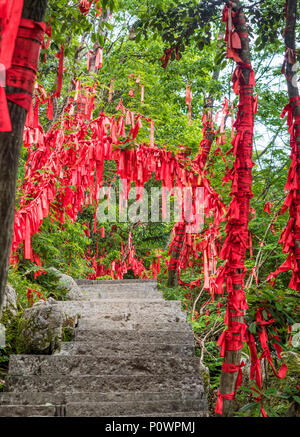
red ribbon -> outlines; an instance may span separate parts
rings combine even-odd
[[[63,78],[63,68],[64,52],[64,48],[63,44],[61,44],[61,48],[58,54],[56,55],[59,57],[59,61],[58,76],[57,87],[56,91],[53,95],[53,97],[58,97],[58,99],[61,95],[62,84]]]
[[[28,111],[30,108],[34,82],[37,70],[40,50],[43,40],[44,32],[46,28],[45,23],[35,22],[32,20],[21,18],[20,24],[16,39],[11,68],[8,69],[6,85],[22,89],[24,92],[12,93],[7,95],[7,99],[19,105]]]
[[[223,399],[230,400],[232,401],[235,400],[235,395],[236,393],[234,392],[226,394],[221,394],[219,391],[218,393],[218,397],[215,410],[215,413],[221,415],[223,414]]]

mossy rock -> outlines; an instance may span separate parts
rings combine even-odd
[[[62,341],[64,341],[66,337],[70,337],[73,329],[77,322],[77,315],[72,316],[67,315],[54,299],[49,299],[47,302],[40,301],[33,305],[31,308],[24,311],[24,316],[22,324],[22,328],[18,342],[18,353],[33,354],[51,354],[60,349]]]

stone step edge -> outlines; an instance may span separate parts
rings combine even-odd
[[[113,280],[99,280],[79,279],[74,279],[75,281],[78,285],[93,284],[112,284],[110,285],[116,284],[120,284],[141,283],[150,283],[157,284],[157,280],[155,279],[133,279]]]
[[[41,361],[49,361],[68,357],[68,355],[58,355],[52,354],[54,355],[32,354],[11,354],[10,356],[13,360],[17,359],[19,361],[25,358],[28,359],[28,358],[33,360],[37,358]],[[161,355],[161,358],[167,361],[173,361],[177,360],[182,362],[183,361],[187,361],[196,362],[196,360],[200,362],[200,358],[196,356],[194,357],[183,357],[179,356],[173,357]],[[87,360],[95,360],[95,356],[87,354],[82,355],[80,354],[76,355],[72,355],[72,360],[78,359],[82,360],[83,356]],[[116,357],[112,355],[106,354],[101,357],[101,361],[109,360],[113,359],[114,360],[120,359],[120,357]],[[135,356],[133,357],[125,357],[124,361],[129,361],[131,360],[135,361],[143,358]],[[151,361],[156,361],[157,356],[155,355]]]
[[[198,412],[200,411],[185,412],[165,413],[161,413],[151,416],[148,414],[139,414],[136,416],[132,415],[120,416],[122,415],[114,416],[101,416],[104,417],[147,417],[155,419],[158,417],[177,417],[182,418],[189,417],[193,418],[202,417],[209,417],[209,411],[207,410],[208,411],[204,411]]]
[[[5,405],[0,405],[0,417],[32,417],[32,415],[28,414],[17,415],[17,414],[11,415],[13,414],[8,414],[2,415],[3,411],[18,410],[22,409],[25,414],[28,411],[30,414],[30,410],[35,410],[35,413],[37,413],[40,409],[41,413],[45,413],[45,410],[53,414],[43,416],[46,417],[58,417],[65,416],[64,406],[59,404],[55,405],[30,404],[7,404]],[[40,417],[40,414],[35,414],[33,417]]]
[[[105,303],[114,303],[118,302],[120,304],[135,304],[137,305],[141,303],[141,304],[150,303],[148,304],[155,303],[157,307],[158,306],[163,306],[163,308],[168,308],[173,309],[173,307],[181,307],[181,301],[177,300],[167,300],[169,301],[162,299],[163,300],[153,299],[142,299],[142,302],[137,302],[135,298],[131,298],[133,299],[105,299]],[[80,305],[82,304],[82,300],[66,300],[64,301],[56,301],[55,305],[61,305],[59,306],[68,305]],[[103,304],[102,299],[95,299],[93,300],[85,301],[85,305],[90,304],[95,304],[99,305],[100,303]],[[165,307],[160,304],[164,303]]]
[[[158,335],[185,335],[191,337],[193,340],[193,332],[191,328],[185,323],[186,328],[177,331],[169,330],[168,331],[162,330],[148,330],[126,329],[100,329],[96,327],[95,328],[86,326],[87,327],[81,326],[77,326],[74,330],[74,336],[75,340],[73,341],[78,341],[76,338],[82,335],[88,337],[89,335],[94,336],[99,335],[105,335],[105,332],[110,332],[109,336],[110,335],[132,335],[133,332],[138,336],[146,335],[146,333],[153,332],[158,333]],[[88,341],[87,339],[83,341]],[[155,344],[154,342],[150,344]]]
[[[118,306],[124,305],[128,306],[133,305],[137,306],[138,305],[142,306],[145,304],[154,304],[160,303],[158,304],[166,303],[166,301],[160,298],[154,299],[135,299],[134,297],[129,299],[123,299],[121,300],[117,298],[115,299],[111,299],[103,298],[99,297],[98,299],[85,299],[69,301],[58,301],[64,304],[63,307],[67,303],[69,307],[71,302],[74,306],[78,304],[78,308],[84,301],[84,307],[81,309],[85,310],[94,309],[92,308],[87,308],[88,304],[98,305],[109,304],[121,304]],[[181,309],[176,307],[180,305],[178,304],[176,305],[159,305],[162,306],[158,308],[154,308],[155,312],[167,309],[171,311]],[[83,296],[87,298],[87,295]],[[170,302],[176,302],[175,300]],[[111,312],[119,311],[117,310]]]
[[[184,347],[194,347],[194,342],[191,342],[191,344],[187,343],[156,343],[136,342],[132,342],[132,341],[129,343],[131,347],[132,346],[138,345],[142,347],[142,346],[155,345],[155,347],[161,346],[172,347],[174,346],[179,347],[177,346]],[[68,347],[72,347],[76,345],[81,346],[88,344],[92,346],[96,345],[105,346],[111,345],[114,342],[92,341],[80,341],[72,340],[74,341],[63,342],[61,346],[64,347],[65,345],[68,349]],[[118,345],[128,345],[128,343],[128,342],[123,341],[125,342],[118,342]]]
[[[174,334],[186,334],[186,332],[193,332],[190,323],[186,322],[187,323],[183,323],[180,325],[187,326],[191,329],[187,330],[185,329],[183,330],[177,330],[175,331],[171,329],[161,330],[148,330],[150,329],[136,331],[131,329],[125,330],[127,329],[92,329],[76,327],[74,331],[79,332],[89,333],[90,332],[94,334],[96,332],[101,333],[114,332],[112,333],[118,332],[123,334],[126,333],[130,333],[135,332],[139,334],[142,333],[158,333],[160,336],[163,332],[167,335]]]
[[[87,407],[96,408],[106,408],[110,407],[112,411],[116,411],[118,406],[124,409],[130,410],[134,410],[135,407],[137,411],[145,410],[152,407],[154,409],[153,413],[157,412],[157,407],[161,407],[162,410],[167,408],[168,410],[172,410],[172,407],[176,406],[175,412],[179,411],[179,407],[184,407],[189,409],[191,408],[193,412],[195,408],[203,408],[204,401],[202,397],[202,399],[188,400],[167,400],[145,401],[139,401],[137,407],[137,401],[126,401],[122,402],[118,401],[108,402],[90,402],[84,401],[80,402],[67,402],[64,404],[66,408],[66,412],[68,412],[68,407],[78,408],[79,411],[81,406],[86,409]],[[165,411],[166,413],[173,411]],[[151,414],[150,410],[148,414]]]
[[[9,405],[44,405],[47,403],[54,405],[59,405],[69,403],[73,403],[73,401],[68,401],[68,397],[72,397],[72,399],[77,396],[84,398],[88,396],[95,397],[95,395],[104,397],[108,396],[108,392],[76,392],[71,394],[55,392],[46,392],[24,391],[22,392],[0,392],[0,406]],[[185,392],[180,391],[176,392],[152,392],[147,391],[143,392],[113,392],[109,394],[109,396],[130,397],[133,399],[127,400],[121,400],[119,399],[114,401],[110,399],[108,400],[102,399],[98,401],[83,400],[82,403],[105,403],[134,402],[138,401],[143,402],[157,402],[164,401],[171,402],[176,401],[180,402],[187,401],[198,401],[203,400],[204,392],[187,391]],[[39,403],[35,402],[31,404],[26,403],[26,404],[15,403],[9,404],[1,404],[1,400],[10,397],[17,397],[21,395],[26,398],[26,396],[41,396],[48,399],[43,403]],[[185,399],[173,399],[167,396],[168,395],[174,396],[174,393],[185,396]],[[159,400],[142,400],[143,396],[148,396],[159,397]],[[57,401],[51,402],[51,398],[57,398]]]
[[[98,379],[124,380],[126,379],[135,381],[140,378],[140,379],[151,381],[162,380],[163,374],[153,374],[149,375],[141,374],[97,374],[93,375],[89,374],[82,374],[78,375],[74,374],[60,374],[56,373],[45,375],[47,374],[42,374],[36,375],[32,374],[26,375],[16,375],[8,373],[4,380],[9,381],[17,379],[23,382],[25,380],[39,380],[49,382],[49,380],[62,379],[69,378],[73,380],[76,379],[76,381],[82,380],[87,380],[93,378],[93,380]],[[190,381],[193,380],[193,383],[198,383],[203,389],[203,378],[200,372],[191,371],[189,375],[185,370],[181,372],[177,372],[176,375],[182,377],[188,377]],[[169,381],[173,374],[167,374],[168,378],[164,379]],[[103,393],[114,393],[114,391],[109,392],[107,391]],[[60,392],[54,391],[52,393],[58,393]],[[13,388],[12,384],[8,386]],[[10,392],[15,392],[14,390],[10,390]],[[181,387],[178,391],[182,391]],[[76,393],[80,393],[78,390]]]

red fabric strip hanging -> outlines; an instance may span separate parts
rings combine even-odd
[[[58,99],[61,95],[61,93],[63,78],[63,68],[64,52],[64,48],[63,44],[61,44],[61,48],[57,55],[59,57],[59,61],[58,76],[57,87],[56,91],[53,95],[53,97],[58,97]]]
[[[13,55],[11,68],[7,72],[7,86],[17,87],[23,89],[24,92],[13,93],[7,95],[7,99],[16,103],[28,111],[30,108],[34,82],[38,66],[39,54],[46,26],[45,23],[40,23],[25,19],[21,19],[19,28],[15,44],[15,49]],[[23,49],[25,44],[26,50]]]
[[[0,0],[0,78],[0,132],[8,132],[12,130],[5,91],[7,71],[11,66],[12,59],[18,30],[23,6],[23,0]]]

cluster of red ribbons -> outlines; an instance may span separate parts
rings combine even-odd
[[[94,67],[97,69],[102,68],[103,60],[103,48],[101,47],[95,47],[95,49],[93,50],[89,50],[87,56],[87,71],[91,70],[90,69],[92,55],[93,56],[95,57],[94,63]]]
[[[205,111],[204,110],[202,118],[203,128],[203,138],[200,143],[199,148],[199,153],[196,158],[200,168],[203,169],[207,161],[211,148],[213,142],[215,137],[215,133],[214,128],[213,121],[211,116],[207,117],[207,115]]]
[[[179,262],[177,262],[177,267],[179,279],[179,283],[183,286],[193,288],[200,285],[201,279],[193,281],[188,284],[181,280],[181,269],[185,269],[187,265],[186,261],[190,256],[194,259],[193,266],[195,265],[195,259],[199,260],[198,251],[202,251],[203,259],[203,266],[204,286],[210,293],[214,300],[214,294],[217,289],[214,277],[216,270],[217,257],[218,255],[217,247],[219,235],[219,223],[224,220],[224,214],[227,209],[219,198],[218,202],[213,206],[214,222],[209,224],[209,228],[204,232],[205,236],[201,243],[197,245],[199,249],[193,250],[193,245],[187,244],[183,241],[177,242],[177,251],[181,253]],[[216,136],[213,121],[212,113],[208,110],[204,110],[202,118],[203,128],[203,137],[199,147],[199,152],[192,164],[193,168],[197,168],[202,177],[202,184],[207,184],[207,179],[205,176],[207,172],[205,167],[208,159],[212,144]],[[215,123],[217,123],[219,113],[222,114],[220,126],[218,131],[223,135],[217,137],[217,147],[215,154],[220,153],[226,165],[226,161],[219,145],[226,144],[225,123],[225,119],[229,113],[229,101],[225,98],[222,109],[218,111],[215,117]],[[206,215],[207,219],[212,214],[206,210]],[[181,250],[179,247],[181,243]]]
[[[53,94],[46,98],[46,95],[41,101],[37,95],[36,104],[36,106],[38,102],[43,104],[47,102],[48,103],[47,112],[47,116],[49,120],[53,120],[53,98],[57,97],[58,99],[61,95],[61,93],[63,81],[63,71],[64,51],[64,47],[62,43],[60,50],[57,54],[58,55],[55,56],[59,58],[59,63],[57,81],[57,88],[55,92]],[[36,110],[36,117],[38,117],[38,107]]]
[[[296,107],[300,104],[300,97],[296,96],[291,99],[288,105],[286,105],[282,113],[283,118],[287,113],[287,123],[289,128],[291,149],[291,163],[288,175],[288,179],[284,189],[289,191],[281,210],[282,214],[289,208],[290,217],[287,225],[282,232],[279,242],[283,247],[283,252],[288,254],[286,261],[268,276],[267,280],[274,280],[280,272],[292,270],[292,276],[289,287],[300,292],[300,195],[299,191],[300,187],[299,175],[300,163],[300,153],[299,149],[300,141],[298,140],[300,135],[300,113],[294,117],[293,112]]]
[[[117,172],[122,179],[127,181],[124,197],[128,196],[130,182],[134,181],[140,188],[155,173],[157,180],[163,180],[163,187],[171,190],[176,185],[183,188],[188,185],[194,189],[199,186],[199,175],[196,169],[186,169],[190,161],[180,154],[175,156],[170,152],[160,148],[143,144],[131,149],[118,148],[117,145],[132,144],[142,126],[142,118],[151,123],[151,120],[125,109],[121,100],[117,107],[120,115],[109,117],[101,113],[97,119],[91,120],[94,103],[95,88],[83,87],[77,81],[75,98],[71,99],[62,118],[52,128],[48,133],[44,134],[38,120],[38,113],[36,104],[33,112],[29,113],[24,132],[24,142],[28,150],[28,158],[25,170],[25,179],[21,189],[20,207],[15,216],[12,252],[15,253],[20,244],[24,241],[24,256],[33,260],[34,255],[31,246],[31,236],[37,232],[43,220],[51,211],[62,223],[66,213],[73,221],[84,204],[97,203],[100,198],[99,190],[103,182],[103,160],[113,160],[117,161]],[[202,180],[205,193],[206,210],[208,214],[213,207],[217,216],[223,215],[222,205],[218,196],[206,180]],[[41,87],[36,87],[37,96],[46,96]]]
[[[177,223],[173,229],[175,236],[171,243],[169,247],[169,254],[171,254],[171,257],[168,264],[168,269],[173,271],[177,271],[178,270],[178,266],[180,254],[182,250],[183,244],[185,240],[186,236],[185,230],[186,226],[185,223]]]
[[[144,103],[144,86],[141,82],[141,79],[139,74],[136,78],[135,75],[132,73],[128,75],[128,77],[133,79],[138,86],[140,87],[141,97],[141,103]],[[132,97],[134,96],[134,91],[132,87],[129,92],[129,96]]]
[[[214,294],[214,282],[213,275],[215,272],[217,255],[216,248],[216,244],[219,232],[219,223],[223,220],[226,209],[220,198],[211,188],[208,180],[205,176],[206,172],[204,168],[208,158],[212,143],[215,137],[215,133],[211,114],[207,114],[204,110],[202,119],[203,125],[203,138],[199,147],[199,153],[191,163],[192,168],[202,175],[198,187],[204,187],[207,193],[204,200],[205,204],[205,217],[210,217],[213,211],[214,223],[210,223],[209,227],[205,232],[205,238],[201,243],[197,243],[197,250],[193,239],[199,235],[193,236],[186,232],[186,222],[179,223],[173,228],[174,237],[170,247],[169,253],[171,253],[171,257],[169,263],[169,270],[177,270],[180,285],[192,288],[200,285],[201,279],[194,280],[188,284],[181,280],[181,269],[185,269],[188,264],[193,267],[198,259],[199,261],[198,251],[202,251],[203,255],[203,266],[204,284],[205,288],[209,289],[213,298]],[[220,131],[225,133],[225,117],[228,113],[228,102],[226,99],[223,105]],[[187,261],[192,257],[193,261]],[[221,142],[224,143],[224,137]]]
[[[12,0],[0,0],[0,35],[1,39],[0,46],[0,132],[7,132],[12,130],[5,92],[6,80],[6,72],[11,67],[14,49],[22,11],[23,4],[23,0],[16,1]]]
[[[180,255],[176,258],[171,258],[168,265],[169,270],[178,270],[178,281],[180,285],[192,289],[201,285],[202,281],[201,277],[188,283],[184,282],[181,278],[181,271],[183,271],[187,268],[193,268],[197,267],[199,270],[199,274],[203,275],[204,283],[203,282],[204,288],[208,290],[211,295],[212,300],[214,300],[215,289],[216,289],[214,277],[215,271],[216,271],[217,259],[219,252],[219,243],[218,239],[219,235],[219,227],[212,223],[210,223],[209,227],[199,233],[192,234],[190,233],[184,233],[183,242],[180,238],[180,232],[186,228],[181,227],[179,232],[176,227],[181,224],[177,224],[173,230],[175,236],[171,244],[170,250],[173,255],[180,250]],[[201,264],[201,257],[203,261]]]
[[[100,1],[98,0],[80,0],[78,7],[79,7],[80,11],[83,15],[87,15],[89,12],[93,2],[97,3],[96,4],[96,14],[97,16],[101,15],[102,11],[102,8],[98,5],[100,5]]]
[[[27,299],[30,306],[32,306],[34,303],[34,295],[36,295],[38,299],[46,300],[44,296],[40,291],[29,288],[28,287],[27,295]]]
[[[236,50],[241,48],[239,38],[246,38],[248,34],[238,33],[234,28],[235,23],[244,24],[244,20],[239,18],[240,11],[233,12],[231,7],[225,6],[223,18],[227,25],[225,38],[227,42],[227,55],[234,58],[238,64],[232,78],[234,92],[240,95],[239,109],[235,123],[236,133],[233,139],[231,151],[236,158],[233,170],[229,171],[226,177],[227,180],[232,180],[232,193],[233,198],[228,211],[227,235],[219,257],[226,260],[226,264],[218,269],[216,277],[217,293],[224,293],[223,287],[225,279],[228,299],[225,321],[227,328],[220,337],[218,341],[221,356],[226,357],[226,351],[242,350],[244,340],[248,343],[251,355],[250,379],[255,379],[259,390],[253,388],[255,400],[261,403],[261,414],[266,416],[262,403],[262,381],[260,361],[267,358],[277,378],[284,378],[287,370],[286,364],[282,364],[277,374],[272,359],[271,352],[268,345],[269,341],[266,326],[276,322],[271,317],[270,313],[262,308],[257,309],[256,320],[257,330],[262,352],[258,358],[254,335],[249,332],[245,323],[231,318],[243,317],[247,306],[244,288],[244,278],[246,270],[244,265],[245,253],[251,239],[248,232],[249,208],[249,201],[252,196],[251,189],[252,147],[254,115],[257,109],[257,98],[253,98],[253,87],[255,83],[254,74],[251,66],[242,62]],[[242,368],[245,364],[235,365],[224,361],[222,371],[231,373],[238,372],[235,391],[231,393],[218,393],[218,399],[215,412],[222,415],[223,405],[223,399],[234,400],[236,392],[242,381]],[[272,334],[273,346],[277,353],[278,358],[281,359],[281,348],[278,343],[279,339],[275,327]],[[293,185],[297,177],[293,168],[289,182],[296,192],[297,186]],[[290,111],[288,122],[292,125],[292,104],[285,111]],[[267,202],[264,209],[266,213],[270,213],[271,203]],[[293,244],[291,236],[285,240],[287,245]],[[291,206],[292,201],[287,199],[285,207]],[[290,195],[290,200],[296,197],[295,192]],[[295,223],[295,214],[291,215],[291,220]],[[291,232],[292,226],[291,224],[286,236]],[[244,75],[249,76],[246,82]],[[284,270],[282,265],[278,270]],[[293,151],[296,152],[296,144]],[[266,315],[267,319],[262,316]]]
[[[245,21],[242,21],[239,16],[240,11],[234,11],[231,6],[225,6],[223,12],[222,22],[226,22],[226,27],[225,40],[227,43],[227,57],[232,58],[238,63],[243,62],[239,55],[239,50],[242,48],[241,43],[241,38],[248,38],[248,33],[239,31],[239,33],[235,28],[234,24],[236,24],[238,19],[240,24],[245,24]]]
[[[23,1],[9,1],[4,4],[1,0],[0,7],[0,33],[1,37],[0,60],[1,67],[0,100],[0,131],[11,131],[11,124],[6,100],[10,100],[28,111],[31,104],[34,83],[37,71],[40,49],[44,39],[44,34],[46,27],[44,23],[39,23],[32,20],[21,18],[21,14]],[[19,89],[16,91],[10,91],[5,96],[4,86]]]
[[[262,351],[259,358],[258,356],[257,349],[255,342],[255,338],[253,334],[247,331],[247,341],[249,346],[251,357],[250,379],[255,380],[260,392],[253,387],[252,388],[255,394],[254,398],[256,401],[261,403],[261,412],[264,417],[266,416],[262,402],[263,397],[261,393],[262,385],[261,359],[267,359],[276,377],[282,379],[285,377],[287,370],[286,364],[282,364],[278,372],[276,371],[268,344],[269,342],[267,330],[267,326],[274,324],[275,320],[268,311],[263,308],[258,308],[256,314],[256,322],[259,340]],[[276,350],[277,356],[280,360],[282,359],[281,354],[282,349],[278,343],[279,339],[276,329],[273,327],[274,334],[271,334],[274,349]]]
[[[147,270],[142,261],[136,254],[134,245],[132,243],[132,235],[130,232],[126,248],[121,241],[121,254],[120,259],[116,259],[112,261],[109,267],[105,266],[103,261],[107,255],[107,252],[99,256],[98,249],[98,240],[97,243],[97,252],[92,257],[89,249],[87,256],[88,265],[94,269],[94,273],[88,275],[89,279],[96,279],[103,276],[111,276],[112,279],[118,280],[122,280],[125,274],[130,270],[132,270],[135,276],[139,278],[147,278],[152,277],[157,278],[157,275],[160,271],[160,256],[153,260],[148,270]]]
[[[173,52],[175,51],[175,55],[177,60],[181,59],[180,58],[179,51],[178,47],[172,47],[174,48],[165,49],[164,52],[163,56],[161,57],[162,67],[165,68],[166,68]]]
[[[227,309],[225,321],[227,328],[220,337],[218,341],[221,356],[225,357],[223,372],[238,372],[236,388],[233,393],[219,393],[215,413],[222,414],[223,399],[233,400],[237,389],[241,382],[240,366],[226,362],[226,351],[234,351],[242,349],[243,343],[246,339],[246,323],[234,320],[238,317],[243,317],[247,306],[244,289],[244,278],[246,270],[244,266],[245,256],[249,241],[248,231],[249,205],[252,194],[251,190],[252,176],[252,149],[255,106],[255,100],[253,96],[253,87],[255,83],[254,74],[251,66],[242,62],[237,52],[241,47],[240,38],[247,37],[237,30],[237,24],[246,23],[240,15],[241,11],[233,11],[231,7],[224,6],[223,19],[226,23],[227,56],[232,58],[238,63],[232,78],[234,92],[240,96],[237,116],[234,126],[236,130],[232,143],[232,152],[235,157],[234,167],[227,176],[228,180],[232,180],[232,187],[231,194],[233,198],[227,215],[228,221],[226,228],[226,238],[220,253],[220,258],[226,260],[226,264],[218,269],[216,277],[217,292],[223,294],[223,286],[225,281],[227,296]],[[248,80],[243,76],[247,74]]]

